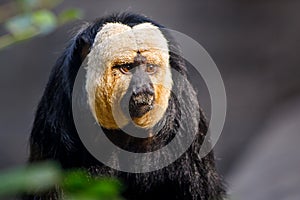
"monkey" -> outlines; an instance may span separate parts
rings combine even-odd
[[[98,19],[82,28],[70,42],[56,62],[52,70],[43,95],[38,105],[30,138],[30,150],[29,163],[47,160],[57,161],[65,169],[85,169],[93,176],[107,176],[116,177],[122,181],[126,187],[121,196],[129,200],[146,199],[222,200],[226,195],[224,184],[216,169],[213,151],[209,152],[204,158],[199,157],[200,148],[206,134],[208,127],[204,114],[201,108],[195,110],[193,105],[198,104],[197,95],[193,85],[189,84],[188,78],[189,68],[180,54],[175,53],[176,43],[166,31],[161,30],[165,27],[142,15],[126,12],[109,15]],[[94,118],[110,140],[116,145],[130,152],[152,152],[165,146],[178,134],[195,134],[195,138],[189,148],[174,162],[161,169],[144,173],[133,173],[120,171],[107,166],[92,156],[79,138],[74,122],[72,112],[72,92],[77,73],[85,59],[87,59],[85,88],[87,95],[87,103]],[[63,195],[63,191],[58,188],[45,193],[26,196],[24,199],[42,200],[47,199],[58,199]],[[149,137],[145,138],[134,137],[124,132],[123,128],[131,125],[147,133]],[[176,70],[184,79],[177,79],[171,71]],[[185,126],[182,122],[182,117],[189,118],[191,122]],[[195,113],[199,114],[199,119],[196,124],[191,116]],[[168,159],[168,153],[160,155],[159,159]],[[171,91],[176,86],[179,92],[175,95]],[[179,100],[184,99],[184,105],[180,105]],[[118,162],[118,158],[114,157],[114,161]]]

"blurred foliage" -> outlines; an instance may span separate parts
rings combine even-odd
[[[52,10],[60,4],[64,0],[15,0],[4,4],[0,4],[0,24],[3,24],[5,29],[8,32],[5,34],[0,36],[0,50],[4,48],[17,42],[25,40],[31,38],[40,34],[46,34],[52,31],[59,26],[67,23],[73,20],[81,18],[82,14],[81,10],[74,8],[67,9],[57,14]]]
[[[33,164],[26,167],[8,170],[0,172],[0,198],[16,195],[24,193],[29,194],[45,192],[52,189],[56,186],[59,186],[64,192],[64,199],[69,200],[121,200],[120,193],[122,186],[118,180],[111,178],[106,178],[102,177],[96,178],[95,177],[91,178],[87,172],[83,170],[77,170],[63,171],[54,162],[43,162],[45,163]]]

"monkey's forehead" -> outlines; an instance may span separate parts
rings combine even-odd
[[[104,61],[115,63],[114,59],[118,60],[115,62],[124,62],[124,63],[133,61],[134,57],[135,57],[137,52],[143,53],[151,60],[158,60],[162,61],[168,59],[168,43],[166,39],[158,27],[155,26],[150,23],[142,23],[131,27],[125,24],[119,23],[106,23],[102,28],[97,34],[95,38],[91,53],[93,56],[93,60],[96,57],[100,58]]]

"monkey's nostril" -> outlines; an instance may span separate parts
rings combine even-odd
[[[147,93],[151,95],[154,95],[154,90],[152,88],[148,88]]]
[[[143,93],[136,95],[132,95],[131,99],[135,105],[149,105],[149,106],[153,104],[154,98],[154,96],[150,94],[146,93],[146,94],[144,93]]]

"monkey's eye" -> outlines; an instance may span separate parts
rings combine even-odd
[[[147,64],[146,71],[148,74],[154,74],[157,70],[157,66],[152,64]]]
[[[127,64],[128,65],[123,65],[119,67],[120,71],[125,74],[130,74],[130,70],[132,69],[132,66]]]

